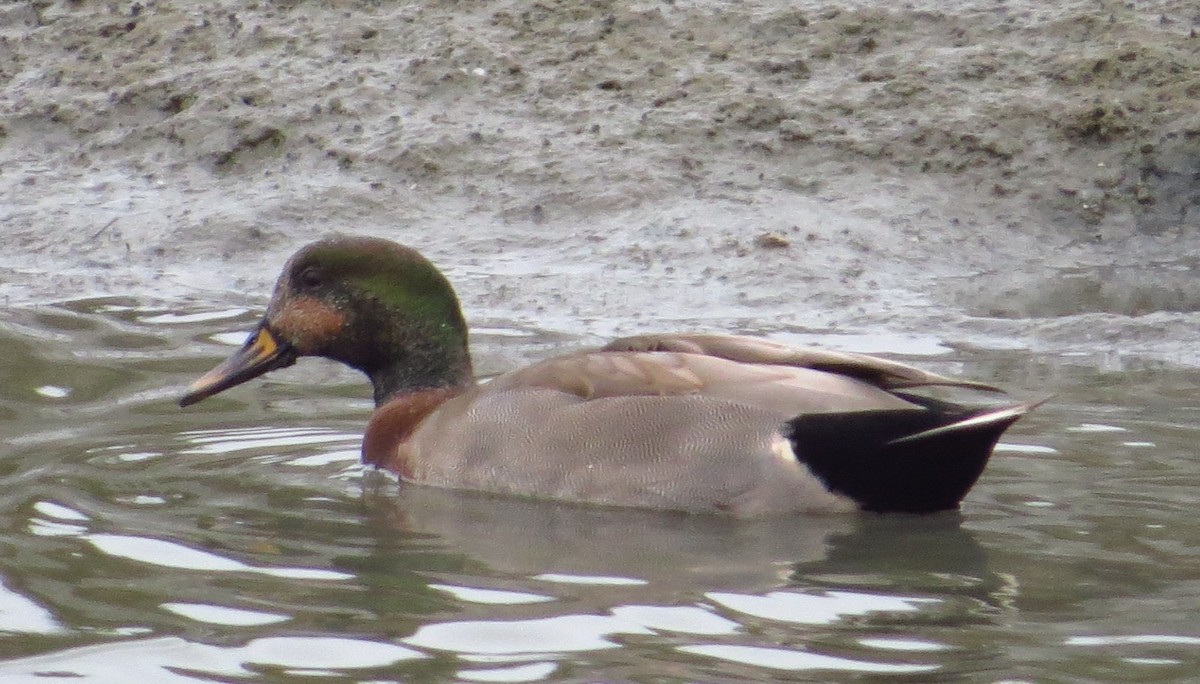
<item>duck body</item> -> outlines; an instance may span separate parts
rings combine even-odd
[[[991,386],[942,376],[878,357],[783,345],[755,338],[727,335],[646,335],[615,340],[601,349],[552,358],[480,383],[473,378],[458,298],[435,267],[414,251],[381,239],[340,237],[308,245],[289,261],[262,324],[238,353],[192,385],[180,403],[187,405],[306,355],[322,355],[362,369],[374,383],[377,408],[364,435],[363,460],[413,483],[570,501],[752,517],[787,512],[831,513],[857,510],[927,512],[957,508],[983,470],[998,438],[1032,403],[974,408],[924,397],[913,390],[948,385],[995,393]]]

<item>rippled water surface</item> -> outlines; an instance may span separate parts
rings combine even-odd
[[[1200,533],[1197,521],[1198,372],[1099,354],[1040,359],[1018,351],[963,352],[941,344],[917,344],[909,351],[926,367],[997,382],[1030,397],[1056,392],[1055,400],[1012,429],[960,515],[773,519],[759,522],[570,506],[409,488],[358,466],[358,443],[370,406],[365,381],[328,363],[309,361],[181,412],[173,402],[180,388],[226,354],[256,317],[252,310],[172,310],[141,301],[93,300],[8,312],[0,322],[0,412],[4,433],[0,470],[0,680],[151,682],[345,679],[355,681],[714,681],[902,679],[906,681],[1171,681],[1194,677],[1200,663]],[[493,373],[580,341],[499,325],[476,334],[480,365]]]

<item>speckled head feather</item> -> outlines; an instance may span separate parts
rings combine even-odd
[[[307,245],[288,261],[267,310],[267,325],[301,355],[316,355],[342,362],[366,373],[374,385],[377,404],[399,392],[462,385],[472,382],[467,326],[454,290],[442,273],[416,250],[379,238],[337,236]]]
[[[397,394],[428,389],[465,386],[474,382],[468,347],[468,329],[452,286],[433,264],[414,250],[380,238],[337,236],[306,245],[289,260],[278,280],[265,317],[244,348],[215,370],[196,382],[180,402],[187,405],[291,362],[298,356],[320,356],[342,362],[365,373],[372,381],[377,405]]]

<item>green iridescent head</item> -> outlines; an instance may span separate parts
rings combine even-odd
[[[438,269],[415,250],[377,237],[337,236],[307,245],[287,261],[262,323],[235,357],[194,383],[181,403],[189,404],[294,361],[297,356],[321,356],[347,364],[367,374],[374,384],[376,403],[408,391],[462,385],[472,381],[467,327],[454,289]]]

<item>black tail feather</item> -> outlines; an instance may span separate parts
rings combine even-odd
[[[925,400],[925,410],[886,410],[803,415],[789,422],[789,437],[797,457],[831,490],[851,497],[865,510],[880,512],[908,512],[921,513],[956,509],[980,475],[1003,432],[1034,404],[972,410],[939,401]]]

